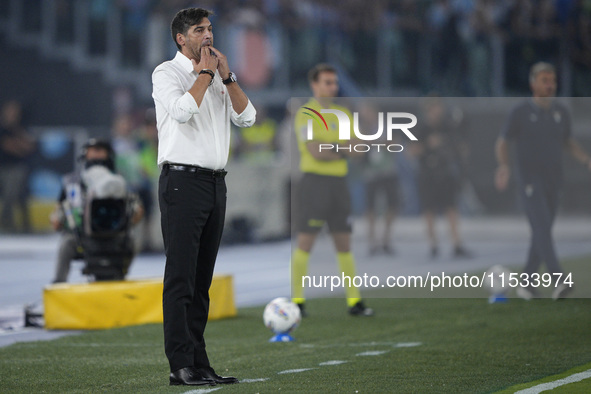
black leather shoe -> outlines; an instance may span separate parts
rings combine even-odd
[[[234,377],[223,377],[215,373],[212,367],[208,367],[204,368],[200,368],[195,370],[205,378],[209,379],[213,381],[217,384],[232,384],[239,383],[238,379]]]
[[[197,386],[206,385],[216,385],[216,382],[200,373],[193,367],[186,367],[170,373],[170,385],[193,385]]]

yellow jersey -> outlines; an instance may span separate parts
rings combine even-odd
[[[347,160],[343,158],[338,160],[319,160],[315,159],[307,148],[306,144],[311,141],[329,144],[336,144],[349,141],[339,139],[339,123],[336,115],[332,114],[321,114],[326,122],[319,118],[315,111],[319,113],[323,108],[316,99],[312,97],[304,106],[300,107],[295,117],[294,126],[297,138],[300,155],[300,168],[302,172],[323,175],[341,177],[346,176],[348,171]],[[332,103],[329,108],[323,109],[333,109],[340,110],[348,115],[352,125],[353,117],[350,111],[346,108]],[[308,139],[308,124],[312,124],[313,135],[313,139]]]

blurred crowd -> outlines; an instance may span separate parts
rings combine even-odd
[[[31,228],[28,205],[28,187],[27,183],[29,172],[29,160],[35,152],[35,145],[33,139],[24,127],[22,121],[22,108],[20,103],[14,99],[3,104],[0,113],[0,200],[2,204],[0,219],[0,229],[10,232],[17,232],[16,216],[21,222],[20,231],[29,232]]]
[[[449,24],[466,34],[489,34],[498,30],[512,35],[545,39],[560,34],[561,27],[575,26],[589,17],[589,1],[585,0],[374,0],[369,3],[358,0],[302,0],[297,2],[288,0],[204,0],[198,2],[198,6],[212,10],[224,20],[236,22],[240,18],[254,17],[247,12],[259,15],[263,22],[270,23],[277,22],[287,27],[298,28],[315,25],[333,29],[341,29],[345,31],[373,30],[380,25],[395,27],[405,30],[419,30],[424,32],[438,30]],[[183,8],[197,6],[194,0],[120,0],[116,3],[128,12],[129,18],[141,23],[152,14],[159,14],[172,18],[177,11]],[[109,6],[112,1],[104,0],[92,0],[97,5]]]
[[[501,73],[509,91],[527,90],[527,81],[523,77],[532,63],[541,59],[560,65],[565,59],[572,65],[574,97],[589,95],[589,69],[591,65],[591,0],[376,0],[369,2],[358,0],[230,0],[226,1],[206,0],[199,2],[199,6],[214,10],[219,17],[216,23],[229,26],[243,26],[266,33],[274,50],[280,48],[272,42],[278,38],[281,29],[288,37],[290,49],[288,53],[290,67],[295,71],[309,67],[323,51],[323,44],[338,35],[338,58],[350,73],[367,69],[367,62],[373,63],[380,60],[376,43],[383,35],[396,56],[392,63],[392,78],[396,84],[419,89],[425,93],[435,88],[445,94],[485,96],[492,94],[489,81],[494,67],[503,67]],[[183,0],[161,1],[121,0],[128,31],[136,31],[130,37],[130,43],[141,34],[143,26],[156,19],[165,27],[179,9],[195,5],[194,1]],[[290,83],[305,86],[305,79],[292,75]],[[368,75],[366,80],[359,78],[360,84],[377,82]],[[97,3],[109,3],[105,0],[93,0]],[[494,57],[504,56],[503,60]]]
[[[0,115],[0,199],[1,212],[0,232],[7,233],[32,232],[30,208],[31,189],[30,178],[35,156],[41,154],[39,135],[34,135],[23,120],[23,105],[17,100],[10,100],[2,104]],[[130,191],[138,195],[145,209],[144,231],[147,233],[155,207],[154,200],[156,180],[159,173],[157,165],[157,149],[158,139],[155,112],[153,108],[137,108],[125,112],[115,113],[110,132],[106,139],[111,141],[116,155],[115,164],[116,169],[127,181]],[[145,237],[145,244],[140,247],[144,250],[151,250],[149,237]],[[66,171],[71,171],[77,164],[71,160]],[[73,151],[72,155],[77,163],[79,160],[79,152]],[[71,145],[75,148],[74,141],[68,141]]]
[[[590,96],[591,87],[591,0],[374,0],[370,2],[358,0],[203,0],[197,4],[218,14],[214,23],[221,25],[215,34],[229,34],[226,27],[239,26],[241,33],[227,36],[236,38],[246,31],[262,33],[271,43],[271,51],[287,45],[274,62],[259,56],[255,60],[259,62],[270,61],[277,72],[259,67],[272,77],[254,76],[255,71],[239,75],[245,87],[255,90],[258,82],[268,83],[261,88],[300,88],[307,92],[306,73],[311,64],[327,60],[326,48],[336,47],[334,59],[358,86],[366,87],[380,82],[370,68],[382,58],[377,41],[384,40],[394,57],[386,60],[392,87],[409,87],[414,94],[422,95],[434,90],[445,96],[494,96],[490,82],[499,67],[509,94],[527,94],[529,65],[543,59],[554,63],[559,69],[569,66],[572,80],[561,83],[561,87],[570,84],[572,96]],[[113,96],[113,117],[110,128],[101,132],[102,136],[110,134],[117,157],[117,168],[141,198],[147,212],[146,223],[157,206],[154,200],[158,169],[156,165],[157,135],[154,112],[149,105],[136,104],[123,89]],[[89,52],[98,56],[107,50],[106,21],[112,7],[119,7],[122,16],[123,64],[134,65],[159,45],[152,35],[168,34],[170,20],[179,9],[196,5],[194,0],[90,0]],[[3,104],[0,137],[0,200],[2,204],[0,232],[31,231],[27,204],[29,162],[38,148],[23,119],[19,101],[9,100]],[[293,145],[289,112],[282,101],[268,106],[254,101],[258,111],[257,122],[253,127],[234,131],[231,154],[236,161],[258,166],[287,160]],[[417,164],[401,155],[398,175],[402,186]],[[282,64],[289,64],[289,81],[285,86],[275,81]],[[58,1],[58,14],[67,19],[71,1]],[[168,35],[163,40],[168,52],[177,50]],[[165,59],[157,50],[150,61],[157,63]],[[406,213],[416,213],[419,207],[405,206]],[[71,37],[67,29],[58,29],[65,37]],[[349,85],[344,77],[341,84],[344,91]],[[339,38],[335,45],[327,45],[335,37]],[[149,42],[150,46],[134,45],[139,42]],[[280,35],[285,40],[278,45]],[[502,55],[502,61],[492,55]]]

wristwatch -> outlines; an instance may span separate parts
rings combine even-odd
[[[208,86],[212,85],[214,80],[215,74],[212,70],[203,68],[199,73],[199,75],[203,74],[207,74],[211,76],[211,79]]]
[[[237,81],[236,77],[234,73],[230,72],[228,78],[223,80],[222,82],[226,85]]]

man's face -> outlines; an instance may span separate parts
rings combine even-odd
[[[208,18],[203,18],[199,23],[190,27],[184,36],[182,33],[177,34],[177,41],[182,47],[182,52],[188,57],[199,61],[201,48],[204,46],[213,46],[213,40],[212,25]]]
[[[546,71],[542,71],[537,73],[534,79],[530,84],[533,96],[536,97],[545,98],[554,97],[556,93],[557,85],[556,79],[556,75],[554,72]]]
[[[11,101],[4,105],[2,112],[2,121],[4,125],[8,126],[19,125],[21,118],[21,107],[19,103],[15,101]]]
[[[339,87],[338,77],[336,73],[327,71],[319,72],[317,81],[311,82],[311,88],[313,92],[315,98],[319,98],[336,97],[338,93]]]
[[[109,156],[109,154],[107,150],[101,147],[89,147],[86,152],[86,159],[87,161],[100,160],[107,160]]]
[[[433,126],[439,125],[444,116],[444,109],[442,104],[434,102],[427,106],[426,111],[426,117],[427,123]]]

